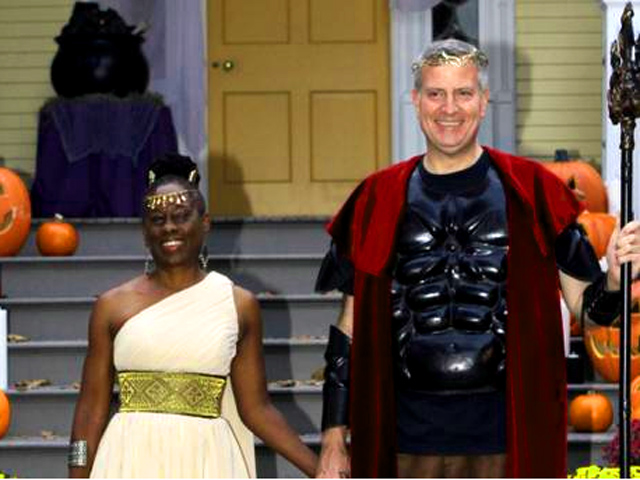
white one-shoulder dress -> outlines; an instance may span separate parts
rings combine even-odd
[[[138,412],[118,412],[111,419],[101,439],[91,473],[91,478],[244,478],[255,477],[255,465],[253,437],[239,419],[229,381],[222,399],[222,412],[220,418],[206,418],[177,414]],[[185,372],[228,377],[238,338],[238,320],[233,295],[233,284],[227,277],[211,271],[201,282],[166,298],[140,312],[126,322],[114,338],[114,364],[117,371]]]

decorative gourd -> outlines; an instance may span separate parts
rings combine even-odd
[[[619,379],[619,330],[618,326],[603,327],[604,326],[591,326],[584,331],[585,347],[595,370],[608,382],[617,382]],[[631,338],[631,377],[634,378],[640,375],[640,313],[632,313],[631,318],[632,327]]]
[[[613,419],[613,408],[610,401],[604,394],[591,391],[585,394],[579,395],[571,401],[569,409],[569,422],[577,432],[604,432],[611,426]]]
[[[67,256],[71,255],[76,251],[79,241],[79,236],[74,226],[64,221],[62,215],[56,214],[54,220],[43,223],[38,229],[36,233],[36,245],[40,253],[45,256]]]
[[[567,158],[566,151],[556,151],[556,157],[554,162],[544,162],[543,165],[559,177],[573,190],[579,200],[583,200],[586,205],[586,209],[591,212],[608,212],[608,199],[606,189],[603,181],[599,173],[589,164],[580,160],[571,160]]]
[[[26,241],[29,233],[31,221],[31,207],[29,194],[24,184],[18,175],[9,169],[0,167],[0,256],[12,256],[18,253]]]
[[[9,400],[5,393],[0,389],[0,438],[4,437],[9,429],[11,416],[11,408]]]

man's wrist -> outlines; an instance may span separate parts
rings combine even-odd
[[[607,275],[605,288],[607,292],[618,292],[620,289],[620,283],[614,279],[612,274],[608,271]]]
[[[346,444],[346,440],[348,433],[348,428],[345,426],[333,426],[326,429],[322,432],[322,446],[343,446]]]

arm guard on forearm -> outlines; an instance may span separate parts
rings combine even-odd
[[[328,345],[325,354],[326,366],[324,375],[325,379],[323,389],[322,430],[335,426],[347,426],[349,422],[349,377],[350,341],[349,337],[339,329],[332,325],[330,329]]]
[[[606,291],[606,275],[602,274],[585,289],[583,296],[583,317],[585,312],[591,320],[600,325],[608,326],[620,315],[622,298],[620,291]]]

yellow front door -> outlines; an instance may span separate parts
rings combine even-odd
[[[208,0],[209,102],[209,146],[210,210],[216,215],[324,215],[333,213],[360,179],[369,173],[389,163],[390,140],[389,59],[389,17],[387,0]]]

